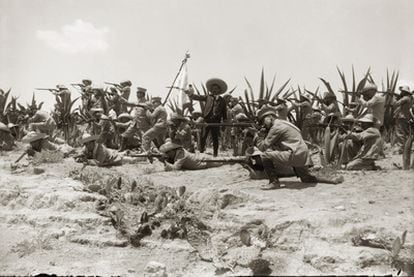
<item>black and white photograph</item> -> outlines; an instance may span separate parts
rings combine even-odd
[[[142,276],[147,277],[228,276],[414,276],[414,0],[0,0],[0,276]]]

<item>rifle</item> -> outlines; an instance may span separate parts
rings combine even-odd
[[[194,125],[197,127],[208,127],[206,126],[213,127],[257,127],[256,123],[254,122],[246,122],[228,123],[207,123],[203,122],[205,123],[189,123]]]
[[[165,165],[166,164],[165,157],[164,155],[156,153],[144,154],[139,154],[127,153],[127,156],[137,158],[147,158],[152,165],[153,161],[153,158],[156,158]]]
[[[240,156],[238,157],[225,157],[206,159],[202,159],[201,162],[211,163],[213,162],[230,163],[247,163],[249,157],[245,156]]]
[[[14,163],[16,164],[17,163],[28,153],[26,151],[22,153]]]
[[[50,88],[35,88],[35,90],[45,91],[58,92],[59,90],[58,89]]]
[[[122,87],[120,84],[109,82],[104,82],[104,84],[110,85],[115,87],[119,89],[119,88],[123,88]]]

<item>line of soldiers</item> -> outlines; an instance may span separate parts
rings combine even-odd
[[[184,91],[192,101],[199,101],[203,103],[201,113],[193,112],[189,118],[175,112],[169,116],[159,97],[148,98],[146,88],[138,87],[136,92],[137,102],[133,103],[129,99],[132,83],[127,80],[119,84],[111,83],[110,92],[92,86],[92,81],[85,79],[82,83],[73,85],[79,87],[82,94],[82,107],[76,115],[87,128],[82,137],[76,142],[84,147],[75,157],[77,161],[97,166],[111,166],[137,162],[154,157],[161,158],[166,170],[185,170],[202,169],[221,165],[228,162],[241,162],[250,173],[252,178],[266,177],[270,182],[262,189],[280,188],[279,177],[297,176],[304,182],[317,182],[338,183],[343,182],[341,178],[330,179],[325,177],[315,177],[310,172],[311,163],[309,146],[320,142],[320,125],[332,127],[334,131],[331,135],[338,143],[336,147],[342,150],[340,164],[347,170],[373,170],[377,168],[375,161],[383,156],[383,141],[380,130],[383,124],[386,105],[384,96],[379,93],[375,84],[367,82],[361,91],[361,97],[347,107],[348,114],[343,118],[335,94],[327,91],[314,106],[310,95],[302,94],[297,101],[280,98],[273,103],[259,99],[257,112],[253,122],[248,116],[241,100],[226,93],[228,85],[218,77],[206,81],[207,95],[200,95],[191,88]],[[26,154],[32,155],[45,149],[65,151],[66,156],[76,151],[56,136],[57,124],[49,113],[39,110],[29,118],[27,127],[0,123],[0,146],[2,150],[11,150],[14,145],[16,129],[22,129],[26,136],[21,140],[30,144]],[[403,86],[398,100],[388,104],[394,106],[395,126],[395,146],[397,152],[401,152],[408,137],[412,135],[413,107],[413,94],[408,87]],[[238,159],[214,159],[218,154],[220,138],[222,143],[234,149],[236,144],[241,148],[236,154],[248,158]],[[70,102],[70,90],[59,84],[53,93]],[[288,120],[293,112],[302,117],[302,126],[297,126]],[[213,156],[204,154],[210,138],[213,146]],[[358,115],[358,108],[365,108],[365,113]]]

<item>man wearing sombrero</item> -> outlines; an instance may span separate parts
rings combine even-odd
[[[410,111],[411,108],[413,107],[414,101],[412,94],[408,86],[399,86],[400,93],[400,99],[393,104],[395,111],[394,110],[395,126],[395,152],[401,154],[402,154],[406,140],[410,137],[410,122],[414,119]]]
[[[227,90],[227,84],[222,80],[218,78],[211,78],[206,83],[206,87],[209,95],[197,95],[191,90],[185,91],[190,98],[194,100],[205,102],[205,104],[202,116],[206,123],[220,123],[227,119],[227,107],[225,100],[220,95],[224,94]],[[204,152],[206,147],[206,141],[209,133],[211,133],[213,144],[213,152],[214,156],[218,155],[220,128],[216,127],[207,126],[204,130],[201,140],[200,147],[201,147],[200,152]]]

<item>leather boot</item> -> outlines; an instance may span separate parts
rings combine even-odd
[[[280,183],[277,175],[273,163],[271,159],[265,158],[262,157],[261,159],[264,170],[269,180],[269,183],[266,185],[261,186],[261,189],[264,190],[275,189],[280,188]]]

